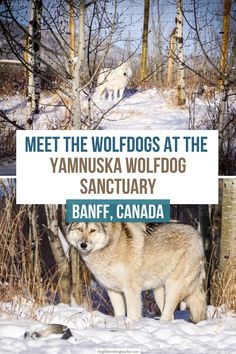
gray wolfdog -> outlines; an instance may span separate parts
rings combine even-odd
[[[206,318],[206,297],[203,288],[203,281],[205,277],[204,262],[204,254],[202,240],[198,232],[192,226],[172,223],[159,225],[147,231],[145,224],[139,223],[83,223],[71,224],[67,237],[68,241],[79,251],[87,266],[101,285],[105,287],[109,295],[114,311],[115,316],[126,316],[135,320],[141,317],[141,291],[153,289],[155,299],[161,312],[161,320],[173,320],[173,314],[177,306],[181,301],[185,301],[190,311],[192,322],[196,323]]]
[[[203,288],[203,281],[205,277],[203,244],[199,234],[192,226],[172,223],[159,225],[151,229],[147,229],[145,224],[139,223],[75,223],[70,225],[67,237],[69,242],[78,250],[88,267],[97,279],[107,290],[113,307],[115,316],[123,316],[127,314],[128,318],[136,320],[141,317],[141,291],[153,289],[156,302],[161,312],[161,320],[173,320],[173,314],[178,304],[184,300],[190,311],[192,322],[196,323],[206,318],[206,298]],[[61,325],[53,324],[42,329],[26,332],[25,337],[37,337],[46,336],[52,333],[63,333],[62,338],[67,339],[72,335],[69,329]]]

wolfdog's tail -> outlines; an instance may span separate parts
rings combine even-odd
[[[197,280],[196,284],[193,291],[185,300],[190,311],[190,316],[191,320],[193,323],[197,323],[201,321],[206,319],[206,294],[203,287],[203,283],[205,278],[205,273],[204,266],[203,264],[200,270],[200,275]]]

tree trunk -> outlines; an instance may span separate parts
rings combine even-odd
[[[162,44],[161,35],[162,30],[161,25],[161,15],[160,4],[160,0],[157,0],[157,7],[158,25],[158,55],[158,65],[160,72],[159,73],[159,78],[161,82],[162,85],[163,83],[163,71],[161,70],[161,66],[163,62]]]
[[[225,178],[223,181],[223,193],[222,206],[221,241],[219,269],[220,272],[224,272],[229,265],[236,259],[236,242],[235,238],[236,232],[236,179],[231,178],[229,179]],[[235,272],[236,270],[236,263],[235,265]]]
[[[221,231],[220,253],[220,257],[218,271],[216,274],[215,286],[213,286],[213,301],[216,306],[224,305],[228,311],[235,310],[236,298],[236,242],[235,238],[236,232],[236,179],[231,179],[223,179],[223,189],[222,208]]]
[[[228,174],[227,173],[224,168],[224,132],[225,120],[225,116],[227,111],[228,93],[228,89],[230,89],[226,86],[222,89],[219,113],[218,128],[219,149],[219,174],[222,175]]]
[[[223,147],[224,139],[223,135],[225,122],[225,114],[227,110],[228,92],[229,89],[228,84],[229,79],[227,73],[228,52],[229,34],[229,25],[230,17],[231,0],[225,0],[224,3],[223,31],[221,54],[220,70],[221,72],[220,84],[222,95],[220,105],[220,109],[218,126],[219,136],[219,165],[221,168],[221,162],[223,159]],[[220,168],[220,173],[225,174],[225,171]]]
[[[169,49],[169,55],[167,77],[167,84],[170,85],[173,83],[173,79],[174,65],[174,54],[175,38],[175,34],[176,28],[174,28],[170,36]]]
[[[29,73],[29,79],[28,86],[29,98],[31,114],[31,121],[28,128],[31,128],[34,115],[39,113],[39,106],[41,89],[40,70],[40,57],[41,35],[41,26],[42,4],[42,0],[32,0],[31,15],[31,19],[29,25],[29,49],[31,53],[30,56],[30,64],[32,72]]]
[[[82,289],[81,268],[81,264],[79,252],[73,247],[71,247],[70,250],[70,265],[71,273],[70,271],[71,279],[71,293],[74,299],[78,305],[81,304],[82,300]],[[57,211],[58,221],[59,227],[63,234],[66,239],[67,227],[66,229],[65,216],[65,206],[63,205],[58,205],[58,213]]]
[[[29,48],[29,35],[26,35],[24,42],[25,50],[24,49],[24,54],[23,58],[27,66],[29,66],[29,56],[28,52]],[[29,76],[30,74],[28,68],[24,66],[24,70],[25,84],[25,93],[26,97],[29,97],[30,92],[29,89]]]
[[[72,83],[73,89],[73,98],[72,111],[73,129],[77,130],[80,129],[81,125],[81,83],[80,79],[81,67],[82,64],[84,59],[85,47],[85,32],[84,34],[85,28],[85,1],[81,0],[79,6],[79,29],[78,52],[77,59],[76,63],[74,67],[73,84]]]
[[[29,288],[23,290],[29,291],[28,296],[33,297],[39,304],[45,297],[44,290],[42,284],[42,272],[40,258],[40,235],[38,221],[38,209],[36,205],[27,205],[28,223],[28,231],[27,229],[28,236],[28,246],[21,252],[25,251],[24,255],[22,252],[22,260],[24,269],[26,269],[26,258],[30,262],[31,268],[30,272],[24,273],[25,279],[29,284]],[[25,242],[23,240],[22,246],[23,248]]]
[[[58,293],[60,302],[68,304],[70,303],[71,291],[71,282],[69,262],[68,262],[59,237],[59,231],[58,220],[57,209],[55,205],[46,205],[45,207],[46,211],[48,227],[47,231],[53,255],[57,265],[58,289]]]
[[[152,23],[153,21],[152,27],[152,31],[155,39],[153,44],[154,46],[154,55],[155,75],[155,81],[160,83],[163,84],[163,71],[161,68],[163,61],[162,45],[161,34],[161,19],[160,4],[160,0],[157,0],[157,27],[155,23],[156,19],[153,15],[152,18]]]
[[[150,1],[148,0],[144,0],[144,15],[143,28],[142,43],[142,47],[141,66],[141,71],[140,75],[141,81],[144,80],[147,75],[147,68],[148,48],[148,37],[149,17],[149,13]]]
[[[73,75],[74,60],[75,54],[75,19],[74,0],[70,0],[69,7],[70,5],[69,12],[69,24],[70,42],[70,51],[69,55],[70,59],[70,74]]]
[[[227,68],[228,51],[229,37],[229,28],[230,16],[231,0],[225,0],[224,3],[224,8],[223,27],[223,36],[222,40],[221,57],[220,68],[223,78],[222,76],[223,83],[221,84],[224,84],[224,78]]]
[[[231,69],[234,67],[234,63],[236,56],[236,32],[234,32],[234,37],[233,42],[232,49],[229,61],[229,67],[231,71],[231,74],[235,71]]]
[[[179,106],[184,105],[186,100],[185,99],[185,79],[184,66],[183,45],[183,27],[182,0],[177,0],[176,24],[176,38],[175,38],[177,46],[177,55],[176,53],[177,61],[177,86],[178,84],[177,91],[177,102]]]

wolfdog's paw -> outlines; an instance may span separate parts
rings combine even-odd
[[[136,322],[137,324],[137,318],[136,320],[131,318],[126,317],[125,319],[124,317],[124,324],[126,329],[131,329],[135,328]]]
[[[55,324],[45,325],[41,324],[34,327],[32,327],[24,333],[24,338],[26,339],[33,338],[31,339],[36,339],[42,337],[46,337],[51,334],[62,334],[61,340],[62,339],[67,339],[71,337],[73,335],[72,334],[69,328],[65,326],[59,324]]]

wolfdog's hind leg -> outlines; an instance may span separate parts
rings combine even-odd
[[[177,306],[183,298],[183,291],[182,286],[180,286],[181,280],[179,283],[172,281],[168,281],[165,285],[165,299],[164,308],[160,319],[163,320],[169,321],[173,319],[174,319],[174,312]]]
[[[165,296],[164,290],[164,286],[162,286],[153,290],[155,300],[161,313],[163,312],[164,304],[164,294]]]
[[[125,316],[125,306],[123,294],[121,293],[116,292],[111,290],[107,290],[109,297],[111,301],[113,308],[115,317],[116,316]]]

